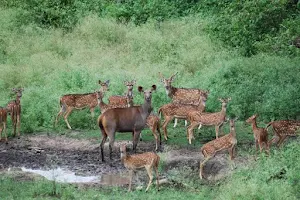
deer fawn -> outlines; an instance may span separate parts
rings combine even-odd
[[[127,155],[126,150],[126,144],[122,144],[120,147],[121,156],[121,160],[125,167],[129,170],[130,176],[130,180],[129,187],[128,191],[131,191],[131,187],[133,174],[135,170],[141,168],[145,167],[147,171],[149,178],[149,182],[145,192],[149,191],[148,190],[151,185],[153,178],[152,171],[154,167],[154,169],[156,173],[157,186],[157,190],[159,190],[159,178],[158,167],[160,159],[160,158],[157,154],[152,152],[148,152],[140,154],[131,155]]]
[[[16,134],[17,128],[18,130],[18,138],[20,137],[20,133],[21,119],[21,102],[20,100],[22,96],[22,92],[24,91],[24,88],[18,88],[20,89],[13,88],[12,90],[16,95],[16,99],[12,101],[10,101],[7,105],[7,110],[8,112],[11,116],[12,123],[14,131],[13,136],[17,135]]]
[[[147,118],[146,124],[152,132],[154,137],[156,141],[156,146],[155,151],[159,151],[157,150],[161,147],[161,139],[160,124],[160,120],[159,116],[155,115],[156,114],[151,113]],[[159,142],[158,139],[157,132],[159,135]],[[159,145],[159,148],[158,147]]]
[[[0,107],[0,142],[2,138],[2,134],[3,130],[5,134],[5,140],[7,144],[7,133],[6,129],[7,117],[7,112],[6,108]]]
[[[226,149],[228,150],[230,156],[230,160],[233,161],[234,157],[234,150],[237,143],[235,127],[235,122],[237,119],[238,118],[234,119],[231,119],[230,122],[230,133],[226,135],[219,138],[213,140],[207,143],[202,146],[201,151],[204,157],[205,158],[203,162],[200,162],[200,170],[199,175],[201,180],[203,177],[203,169],[204,165],[207,161],[215,156],[217,152]]]
[[[256,150],[256,155],[258,150],[258,145],[260,149],[260,151],[261,153],[264,147],[262,146],[265,146],[265,150],[269,156],[269,148],[268,137],[268,133],[267,128],[261,128],[257,127],[256,119],[257,117],[257,113],[246,120],[246,122],[252,124],[252,127],[254,135]]]
[[[205,91],[201,93],[200,97],[200,101],[198,105],[185,104],[181,104],[173,103],[166,104],[159,108],[158,113],[162,113],[164,117],[164,121],[162,126],[164,131],[164,137],[166,141],[168,139],[167,128],[168,123],[175,117],[181,119],[187,119],[187,117],[188,113],[192,111],[196,111],[200,113],[204,111],[207,98],[207,97],[209,93],[208,91]]]
[[[222,104],[222,108],[220,112],[212,113],[208,113],[196,111],[192,111],[188,113],[187,118],[190,122],[191,123],[188,127],[187,130],[189,142],[189,144],[191,144],[191,140],[194,138],[193,134],[193,130],[196,126],[200,125],[199,127],[200,129],[202,125],[209,126],[215,126],[216,136],[216,138],[218,138],[219,130],[223,125],[226,119],[226,108],[228,103],[231,99],[232,98],[229,98],[225,99],[218,99],[220,100]]]
[[[273,126],[272,127],[274,131],[275,135],[269,142],[269,145],[277,141],[277,146],[279,147],[288,136],[295,136],[297,131],[300,127],[300,121],[292,120],[282,120],[278,121],[275,121],[268,123],[267,128],[266,126],[267,130],[269,126]]]
[[[100,145],[101,157],[104,163],[103,146],[107,138],[109,136],[109,151],[110,161],[112,158],[112,148],[114,143],[115,137],[116,132],[133,132],[133,151],[136,151],[136,148],[141,131],[143,130],[146,124],[147,118],[149,116],[152,109],[151,103],[152,95],[152,91],[156,90],[156,85],[153,85],[150,90],[145,90],[145,92],[141,86],[137,87],[139,92],[144,92],[144,104],[140,106],[137,106],[125,108],[118,108],[110,109],[105,112],[99,116],[98,120],[98,124],[100,128],[102,135],[102,141]]]
[[[127,105],[127,107],[132,107],[133,105],[133,87],[136,83],[136,81],[134,80],[130,81],[124,81],[124,85],[127,87],[127,91],[124,96],[119,95],[111,96],[109,98],[109,104],[114,105]]]
[[[69,94],[65,95],[60,98],[60,105],[61,109],[57,115],[55,122],[55,126],[56,126],[60,115],[64,114],[64,120],[66,123],[69,129],[72,129],[69,123],[67,118],[71,113],[74,108],[79,110],[84,108],[89,107],[91,113],[92,119],[94,116],[94,110],[97,105],[98,105],[96,92],[92,93],[80,94]],[[103,92],[107,91],[109,86],[109,80],[102,82],[99,79],[99,83],[101,86],[100,91]]]
[[[178,88],[174,87],[171,85],[174,80],[175,75],[179,72],[174,73],[169,79],[164,78],[162,74],[159,71],[159,75],[161,79],[161,81],[164,85],[166,92],[167,96],[171,98],[173,103],[186,104],[196,105],[197,106],[200,102],[201,94],[206,91],[204,91],[199,89],[185,88]],[[177,124],[177,118],[175,118],[174,128]],[[185,119],[185,126],[187,125],[187,121]]]

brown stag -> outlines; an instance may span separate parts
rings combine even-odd
[[[296,134],[300,127],[300,121],[292,120],[278,120],[280,121],[275,121],[268,123],[267,128],[268,130],[268,127],[272,126],[273,129],[275,134],[274,136],[269,142],[270,146],[273,143],[277,142],[277,146],[279,147],[288,136],[296,136]]]
[[[69,94],[65,95],[60,98],[60,105],[61,109],[57,115],[55,122],[55,126],[57,125],[59,117],[63,114],[64,120],[66,123],[69,129],[72,129],[69,123],[67,118],[71,113],[74,108],[79,110],[84,108],[89,107],[92,117],[93,119],[94,115],[94,110],[97,105],[98,105],[97,96],[95,92],[94,93],[78,94]],[[109,80],[102,82],[99,79],[99,83],[101,86],[100,91],[103,92],[107,91],[109,86]]]
[[[156,153],[152,152],[148,152],[140,154],[128,155],[127,156],[126,148],[126,144],[123,144],[120,146],[121,160],[125,167],[129,170],[130,176],[129,188],[128,191],[131,191],[131,187],[133,174],[135,170],[145,167],[147,171],[149,178],[149,182],[146,191],[146,193],[151,185],[153,178],[152,170],[154,169],[156,173],[157,189],[158,191],[159,189],[159,178],[158,167],[160,159],[160,158]]]
[[[159,71],[159,75],[161,79],[161,81],[164,85],[166,92],[167,96],[171,98],[173,103],[185,104],[198,105],[200,101],[200,98],[201,94],[206,91],[204,91],[200,89],[188,88],[177,88],[172,86],[172,82],[173,82],[175,77],[178,72],[174,73],[169,79],[164,78],[162,74]],[[177,124],[177,118],[175,118],[174,128]],[[187,123],[185,120],[185,125],[186,127]]]
[[[205,110],[205,106],[209,91],[203,91],[200,95],[200,101],[196,107],[196,105],[188,104],[184,104],[172,103],[166,104],[159,108],[158,113],[162,113],[162,114],[164,117],[164,121],[162,126],[164,131],[164,137],[166,141],[168,139],[167,128],[168,123],[175,117],[179,119],[185,119],[186,121],[188,113],[192,111],[196,111],[200,113],[204,112]]]
[[[0,142],[2,138],[2,132],[6,133],[5,134],[5,140],[7,144],[7,133],[6,129],[7,119],[7,112],[6,108],[0,107]]]
[[[112,158],[112,148],[114,144],[115,136],[116,132],[133,132],[133,151],[136,151],[136,148],[140,134],[146,125],[147,118],[150,114],[152,109],[151,103],[152,95],[152,91],[157,89],[155,84],[150,90],[145,90],[145,92],[141,86],[137,87],[139,92],[144,92],[144,104],[140,106],[136,106],[125,108],[118,108],[110,109],[105,112],[99,116],[98,120],[98,124],[100,128],[102,135],[102,140],[100,146],[101,156],[103,163],[104,161],[103,146],[108,136],[109,138],[109,151],[110,161]]]
[[[258,150],[258,145],[260,149],[260,151],[261,153],[264,147],[266,152],[269,156],[269,148],[268,137],[268,133],[267,128],[261,128],[257,126],[256,119],[258,115],[256,114],[247,119],[246,122],[252,124],[252,127],[254,135],[256,150],[256,155]]]
[[[216,136],[216,138],[218,138],[219,130],[223,125],[226,119],[226,108],[228,103],[231,99],[232,98],[228,98],[226,99],[218,99],[220,100],[222,104],[222,108],[220,112],[210,113],[196,111],[192,111],[188,113],[187,117],[188,121],[190,121],[191,124],[189,125],[187,129],[189,142],[191,145],[191,139],[194,138],[193,135],[193,130],[196,126],[200,125],[199,127],[200,129],[202,125],[209,126],[215,126]]]
[[[203,177],[203,168],[205,163],[216,155],[216,153],[222,150],[227,149],[229,153],[230,157],[230,160],[233,161],[234,157],[234,150],[237,143],[235,127],[235,122],[237,119],[238,118],[234,119],[231,119],[230,122],[230,133],[226,135],[219,138],[213,140],[207,143],[202,146],[201,151],[205,158],[203,162],[200,162],[200,170],[199,175],[201,180]]]
[[[134,80],[130,81],[124,81],[124,85],[127,87],[127,91],[124,96],[120,95],[116,95],[112,96],[109,97],[109,104],[114,105],[127,105],[127,107],[132,107],[133,105],[133,87],[136,83],[136,81]]]
[[[16,99],[11,101],[7,104],[7,110],[8,112],[11,116],[12,123],[14,131],[13,136],[17,135],[16,134],[17,131],[18,133],[18,138],[20,137],[20,133],[21,119],[21,102],[20,100],[22,96],[22,92],[24,91],[24,88],[18,88],[20,89],[13,88],[12,90],[16,95]]]

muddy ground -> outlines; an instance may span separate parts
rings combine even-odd
[[[24,135],[19,139],[10,137],[8,145],[3,141],[0,142],[0,170],[4,171],[10,168],[17,168],[24,167],[34,169],[41,169],[46,170],[60,167],[74,172],[78,175],[85,176],[109,174],[126,173],[127,171],[120,161],[118,146],[120,142],[116,141],[113,156],[112,166],[109,164],[108,151],[108,143],[106,143],[104,151],[106,162],[104,163],[100,162],[99,145],[99,139],[75,139],[63,136],[56,136],[44,134],[39,134],[35,135]],[[188,167],[196,173],[198,173],[200,160],[203,160],[203,156],[200,153],[198,148],[185,148],[175,149],[162,143],[163,152],[160,154],[164,163],[163,169],[161,173],[161,178],[168,178],[168,171]],[[204,169],[206,177],[211,180],[216,180],[233,171],[228,164],[228,154],[226,150],[224,153],[217,154],[215,158],[208,162]],[[155,142],[147,142],[139,141],[137,151],[139,153],[155,150]],[[234,160],[237,165],[245,164],[248,160],[238,157]],[[130,141],[120,141],[130,143]],[[144,178],[146,178],[146,173],[144,173]],[[129,144],[129,148],[133,147]]]

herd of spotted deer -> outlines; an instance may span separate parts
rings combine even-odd
[[[73,109],[78,109],[89,108],[93,118],[95,106],[100,106],[101,114],[98,118],[97,122],[102,134],[102,140],[100,146],[101,159],[104,163],[104,159],[103,146],[108,136],[109,140],[109,156],[112,160],[112,150],[114,143],[116,132],[132,132],[133,136],[133,150],[135,153],[141,131],[146,127],[150,128],[156,140],[156,152],[161,144],[160,123],[160,117],[152,112],[151,100],[152,98],[152,91],[156,90],[156,85],[152,85],[151,89],[145,90],[140,85],[137,90],[144,93],[144,103],[141,105],[134,105],[133,100],[133,87],[137,81],[124,81],[127,91],[124,95],[118,95],[109,97],[109,104],[104,103],[103,99],[105,91],[109,89],[109,80],[102,82],[99,80],[101,86],[100,90],[93,93],[81,94],[69,94],[65,95],[60,98],[60,110],[56,117],[55,124],[56,125],[61,114],[70,130],[72,128],[67,120]],[[199,175],[202,180],[203,176],[203,168],[205,163],[214,156],[219,151],[227,149],[229,153],[231,162],[233,161],[235,152],[235,147],[237,143],[235,127],[235,122],[237,119],[226,119],[226,107],[231,98],[219,99],[222,105],[221,111],[212,113],[205,112],[205,104],[210,91],[188,88],[178,88],[171,86],[177,72],[168,79],[159,73],[161,81],[164,85],[167,94],[173,101],[158,108],[158,113],[163,115],[164,119],[162,126],[165,140],[168,141],[167,126],[171,120],[175,118],[174,128],[177,124],[177,119],[184,119],[187,126],[187,120],[191,123],[187,128],[187,138],[190,145],[194,138],[193,133],[194,128],[204,126],[215,126],[216,138],[202,146],[201,151],[205,159],[200,164],[200,170]],[[257,115],[255,114],[245,121],[252,125],[255,140],[256,152],[260,149],[260,153],[264,149],[269,156],[270,146],[273,142],[280,146],[287,137],[295,135],[300,126],[300,121],[292,120],[285,120],[273,121],[267,124],[265,128],[258,127],[256,121]],[[148,152],[140,154],[126,155],[126,144],[120,144],[121,159],[125,166],[130,172],[130,179],[129,190],[131,190],[132,175],[134,170],[145,167],[149,177],[149,181],[146,192],[149,188],[153,180],[152,169],[155,168],[157,178],[157,188],[159,187],[158,168],[160,158],[155,152]],[[6,107],[0,107],[0,141],[4,130],[6,144],[7,142],[6,124],[8,113],[11,117],[12,123],[14,131],[13,136],[15,136],[18,127],[18,138],[20,135],[20,126],[21,104],[20,100],[22,96],[23,88],[15,89],[11,90],[16,93],[16,99],[8,103]],[[219,138],[219,130],[222,126],[228,120],[230,125],[230,133]],[[268,127],[272,126],[274,133],[274,137],[268,141]]]

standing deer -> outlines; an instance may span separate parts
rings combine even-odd
[[[160,124],[160,120],[159,116],[156,115],[152,113],[147,117],[146,124],[152,132],[154,137],[156,141],[156,146],[155,151],[159,151],[158,150],[161,146],[161,139]],[[157,132],[159,135],[159,142],[158,139]]]
[[[133,105],[133,87],[136,83],[136,81],[134,80],[130,81],[124,81],[124,85],[127,87],[127,91],[124,96],[119,95],[111,96],[109,98],[109,104],[118,105],[128,105],[128,107],[132,107]]]
[[[21,102],[20,100],[22,96],[22,92],[24,91],[24,88],[18,88],[20,89],[13,88],[12,90],[16,95],[16,99],[11,101],[7,104],[7,110],[8,112],[11,116],[12,123],[14,131],[13,136],[15,136],[17,131],[18,131],[18,138],[20,137],[20,133],[21,119]]]
[[[65,95],[60,98],[60,105],[61,109],[57,115],[55,122],[55,126],[56,126],[60,115],[64,114],[64,120],[66,123],[69,129],[72,129],[69,123],[67,118],[71,113],[74,108],[80,110],[89,107],[91,114],[92,118],[94,118],[94,110],[97,105],[98,105],[96,92],[92,93],[80,94],[69,94]],[[101,83],[100,79],[98,83],[101,85],[100,91],[103,92],[107,91],[109,86],[109,80],[102,82]]]
[[[159,71],[159,75],[161,79],[161,81],[164,85],[166,92],[167,96],[171,98],[174,103],[186,104],[197,105],[200,103],[200,97],[203,92],[206,92],[204,91],[199,89],[185,88],[178,88],[174,87],[171,85],[174,80],[175,75],[179,72],[174,73],[169,79],[164,78],[162,74]],[[177,124],[177,118],[175,118],[174,128]],[[185,126],[187,125],[187,121],[185,119]]]
[[[200,95],[200,101],[196,107],[196,105],[188,104],[184,104],[172,103],[166,104],[159,108],[158,113],[162,113],[164,117],[164,121],[162,126],[164,131],[164,137],[166,141],[168,139],[167,128],[168,123],[174,118],[183,119],[187,119],[187,116],[189,112],[194,111],[201,113],[205,111],[205,106],[208,94],[209,94],[209,91],[203,91]]]
[[[6,108],[0,107],[0,142],[2,138],[2,134],[3,130],[5,134],[5,140],[7,144],[7,133],[6,129],[7,117],[7,112]]]
[[[216,136],[216,138],[218,138],[219,130],[223,125],[226,119],[226,108],[228,103],[231,99],[232,98],[228,98],[226,99],[219,99],[219,102],[220,100],[222,104],[222,108],[220,112],[213,113],[209,113],[196,111],[192,111],[188,113],[187,118],[190,122],[191,123],[188,127],[187,130],[188,134],[189,144],[191,144],[191,140],[194,138],[193,134],[193,130],[196,126],[200,125],[199,127],[200,129],[202,125],[207,126],[215,126]]]
[[[157,190],[159,190],[159,178],[158,167],[160,159],[160,158],[157,154],[152,152],[148,152],[140,154],[131,155],[127,155],[126,148],[126,144],[123,144],[120,146],[121,160],[125,167],[129,170],[130,176],[130,180],[129,187],[128,191],[131,191],[131,187],[133,174],[135,170],[145,167],[147,171],[149,177],[149,181],[146,191],[146,193],[151,185],[153,178],[152,170],[154,169],[156,173],[157,186]]]
[[[126,108],[129,106],[126,104],[107,104],[103,102],[104,93],[101,91],[96,91],[97,98],[99,107],[102,114],[108,110],[108,109],[119,108]],[[130,100],[127,97],[128,101]]]
[[[277,142],[277,146],[279,147],[288,136],[295,136],[297,131],[300,127],[300,121],[292,120],[281,120],[279,121],[275,121],[268,123],[267,128],[266,126],[267,130],[269,126],[273,126],[272,127],[274,131],[275,135],[269,142],[269,145],[275,142]]]
[[[230,157],[230,161],[232,162],[234,158],[234,150],[237,143],[235,126],[235,122],[237,119],[238,118],[234,119],[231,119],[230,122],[230,133],[226,135],[219,138],[213,140],[207,143],[202,146],[201,151],[204,157],[205,158],[203,162],[200,162],[200,170],[199,175],[201,180],[203,177],[203,168],[205,163],[216,155],[216,153],[222,150],[227,149],[229,153]]]
[[[105,112],[99,116],[98,120],[98,124],[100,128],[102,135],[102,140],[100,146],[101,156],[103,163],[104,161],[103,146],[108,136],[109,138],[109,151],[110,161],[112,158],[112,148],[114,143],[115,137],[116,132],[133,132],[133,151],[135,152],[139,137],[141,132],[144,128],[146,124],[147,118],[150,114],[152,109],[151,103],[152,95],[152,91],[156,90],[156,85],[153,85],[150,90],[143,90],[143,87],[139,86],[138,89],[139,92],[144,92],[144,104],[140,106],[136,106],[125,108],[118,108],[110,109]]]
[[[263,148],[265,148],[265,150],[269,156],[269,148],[268,137],[268,133],[267,128],[262,128],[258,127],[256,122],[257,114],[252,115],[254,116],[249,117],[246,121],[248,123],[252,124],[252,127],[254,135],[256,150],[256,155],[258,150],[258,145],[260,149],[260,153],[262,153]]]

